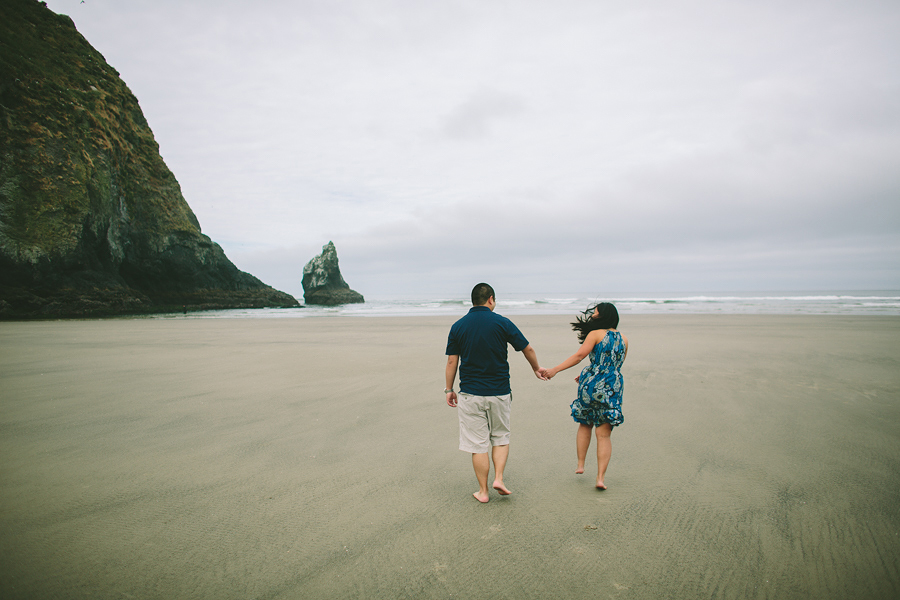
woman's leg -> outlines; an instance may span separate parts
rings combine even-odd
[[[576,474],[582,474],[584,471],[585,461],[587,453],[591,440],[593,427],[591,425],[579,424],[576,435],[576,443],[577,461]]]
[[[611,438],[612,426],[609,424],[603,424],[597,427],[596,426],[597,445],[598,475],[596,487],[601,490],[607,489],[604,483],[604,478],[611,455]]]

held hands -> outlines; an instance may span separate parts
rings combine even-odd
[[[545,381],[549,381],[556,373],[551,369],[543,368],[539,368],[535,373],[538,378]]]

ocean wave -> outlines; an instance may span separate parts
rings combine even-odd
[[[854,291],[835,291],[817,294],[805,292],[794,293],[698,294],[622,294],[614,295],[528,294],[510,294],[498,301],[497,312],[506,316],[527,315],[576,315],[599,301],[612,301],[623,315],[632,314],[830,314],[853,315],[900,315],[900,294],[893,291],[874,291],[870,294]],[[173,313],[152,318],[298,318],[344,316],[372,317],[391,316],[461,316],[467,313],[471,305],[470,299],[461,297],[379,298],[358,304],[329,307],[312,306],[288,309],[242,309],[222,311],[200,311],[187,314]]]

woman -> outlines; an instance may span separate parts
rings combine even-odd
[[[551,378],[561,371],[573,367],[590,354],[590,365],[586,366],[575,380],[578,384],[578,396],[571,406],[572,417],[579,425],[576,435],[577,473],[582,475],[593,429],[597,438],[598,471],[596,489],[607,490],[604,479],[611,454],[611,429],[624,421],[621,409],[623,382],[620,370],[628,349],[628,340],[616,330],[620,316],[612,303],[600,303],[580,316],[572,326],[582,344],[576,353],[555,367],[544,372],[546,377]]]

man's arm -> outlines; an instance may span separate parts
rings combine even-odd
[[[543,374],[537,359],[536,352],[530,344],[522,350],[523,355],[529,363],[537,377],[542,380],[548,380]]]
[[[447,365],[445,371],[445,390],[452,390],[455,380],[459,363],[459,355],[448,355]],[[457,407],[457,396],[455,392],[449,391],[446,395],[446,400],[449,407]]]

